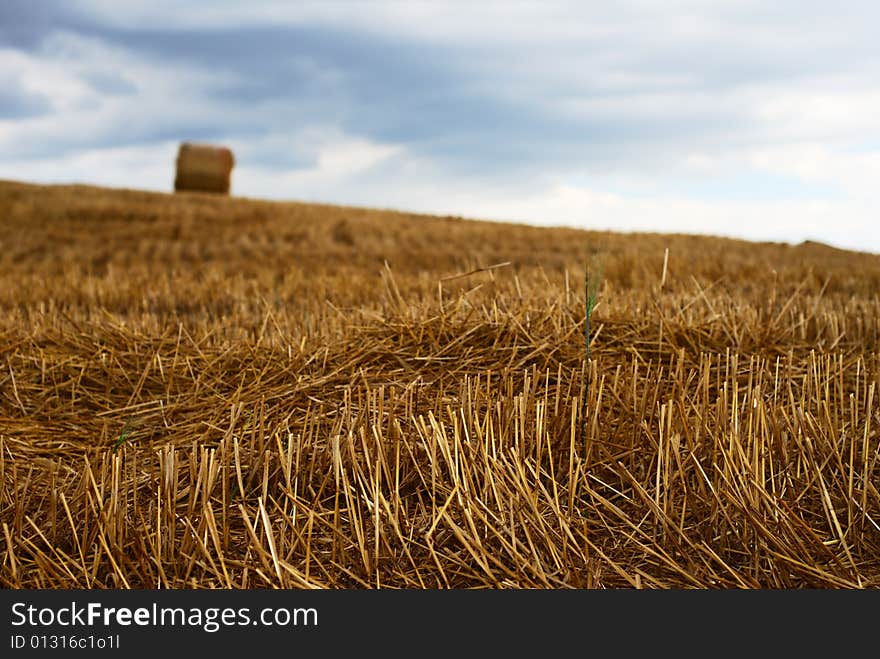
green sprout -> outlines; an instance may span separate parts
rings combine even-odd
[[[118,438],[112,448],[112,452],[114,452],[123,444],[130,439],[133,432],[133,428],[131,426],[131,421],[129,418],[125,423],[122,429]]]
[[[589,267],[585,273],[585,302],[586,306],[585,313],[585,359],[588,364],[590,360],[590,336],[591,332],[590,323],[590,317],[597,304],[599,284],[601,277],[601,270],[591,282]]]
[[[601,278],[601,268],[597,268],[595,276],[591,278],[590,267],[588,263],[585,272],[585,281],[584,285],[585,295],[585,318],[584,325],[585,355],[584,368],[586,369],[584,377],[584,384],[581,402],[581,444],[586,447],[586,427],[587,423],[586,414],[590,372],[590,355],[591,329],[590,318],[597,304],[599,285]]]

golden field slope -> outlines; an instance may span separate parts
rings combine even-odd
[[[848,252],[817,244],[757,244],[719,238],[549,229],[343,207],[1,182],[0,191],[0,583],[4,588],[584,588],[875,588],[880,586],[880,297],[880,256]],[[585,269],[600,289],[590,324],[590,359],[585,359]]]

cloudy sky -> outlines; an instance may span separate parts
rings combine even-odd
[[[1,0],[0,5],[0,178],[41,182],[72,182],[171,191],[177,145],[184,140],[223,143],[236,152],[233,195],[316,201],[599,229],[703,233],[792,242],[808,239],[880,253],[880,43],[876,36],[880,6],[873,2],[782,1],[482,2],[275,2],[136,0]]]

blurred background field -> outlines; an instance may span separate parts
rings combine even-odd
[[[0,182],[0,585],[7,588],[874,588],[880,585],[880,393],[880,255],[844,251],[817,243],[756,243],[702,236],[590,232],[342,207],[221,197]],[[585,275],[600,286],[590,325],[590,360],[585,360]]]

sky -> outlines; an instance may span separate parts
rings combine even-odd
[[[230,146],[236,157],[231,190],[235,196],[330,203],[598,230],[694,233],[796,243],[807,239],[880,254],[880,41],[876,37],[880,5],[874,2],[645,0],[626,2],[332,2],[117,0],[0,0],[0,178],[46,183],[76,183],[172,191],[177,145],[186,140]]]

